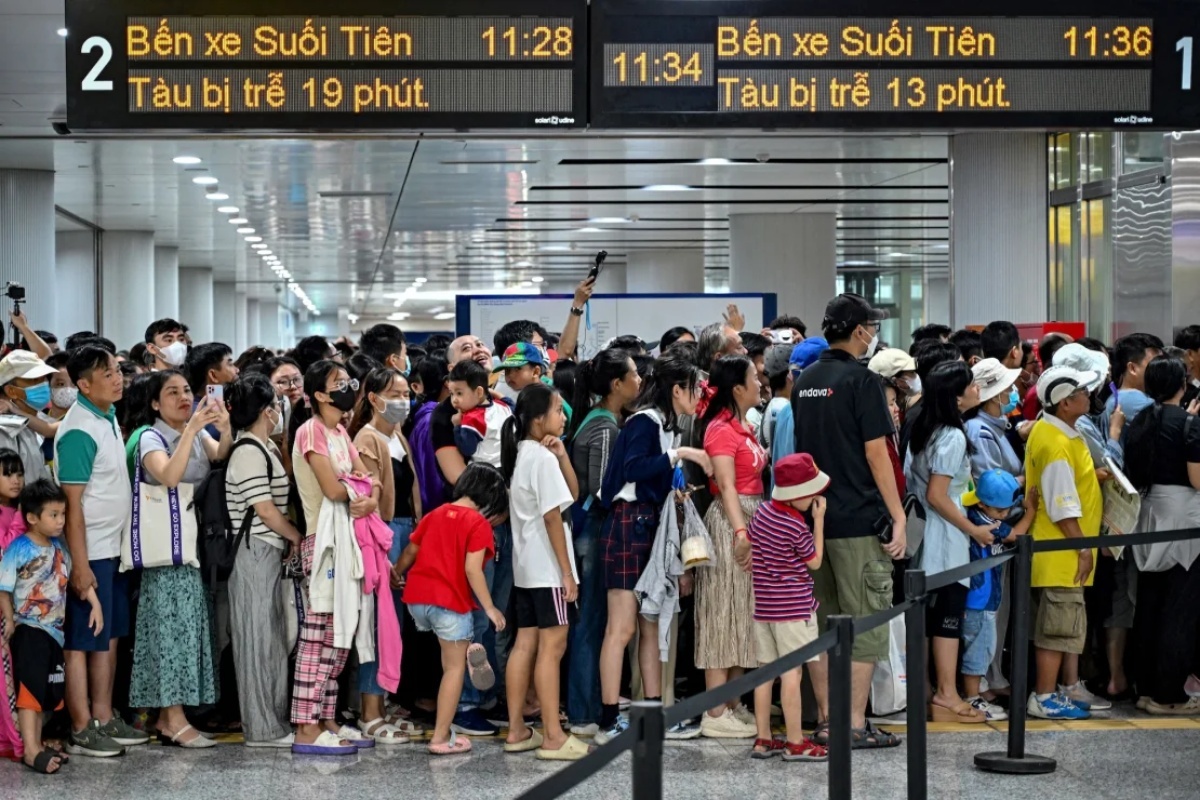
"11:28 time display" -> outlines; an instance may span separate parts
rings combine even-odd
[[[619,84],[644,85],[653,85],[657,83],[677,83],[689,77],[692,83],[699,84],[704,80],[700,52],[684,54],[674,51],[666,51],[656,58],[644,51],[633,53],[621,51],[613,58],[612,63],[617,69],[617,80]]]

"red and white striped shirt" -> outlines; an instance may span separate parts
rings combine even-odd
[[[813,593],[813,581],[806,564],[816,557],[813,535],[799,511],[771,499],[760,505],[748,526],[748,534],[752,547],[752,572],[755,601],[754,620],[762,622],[780,622],[812,619],[818,605]]]

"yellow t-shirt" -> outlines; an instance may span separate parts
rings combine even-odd
[[[1056,522],[1065,519],[1076,518],[1085,537],[1099,536],[1103,507],[1102,495],[1090,452],[1082,436],[1057,418],[1046,416],[1036,423],[1028,439],[1026,451],[1026,485],[1040,490],[1038,512],[1031,529],[1031,534],[1036,541],[1066,539]],[[1032,587],[1073,587],[1078,565],[1077,551],[1034,553],[1032,568]],[[1094,568],[1084,585],[1091,585],[1094,577]]]

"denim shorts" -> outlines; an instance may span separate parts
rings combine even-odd
[[[409,604],[408,609],[418,630],[425,632],[432,630],[439,640],[451,642],[469,642],[473,640],[474,627],[472,613],[461,614],[448,609],[427,604]]]
[[[965,612],[962,635],[963,656],[962,661],[962,674],[972,676],[985,676],[993,659],[997,645],[996,612],[967,609]]]

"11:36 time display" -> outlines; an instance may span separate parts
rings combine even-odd
[[[1064,38],[1068,43],[1070,57],[1083,57],[1148,58],[1152,55],[1153,45],[1152,29],[1148,26],[1132,27],[1121,25],[1106,31],[1094,26],[1087,28],[1072,26],[1064,33]]]

